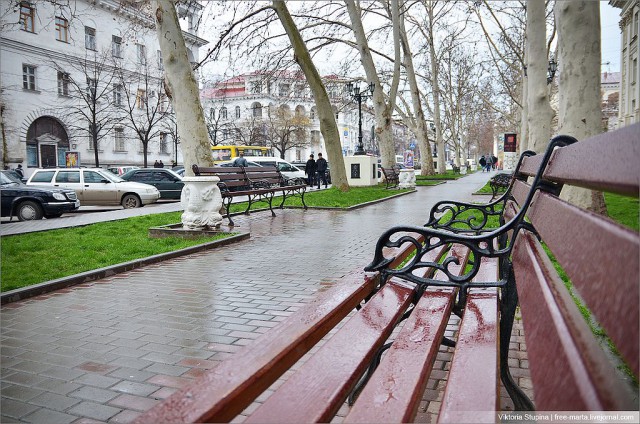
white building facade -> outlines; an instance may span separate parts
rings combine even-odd
[[[310,154],[323,153],[326,157],[326,146],[320,131],[320,125],[313,96],[303,74],[285,71],[276,73],[254,72],[241,75],[225,80],[201,91],[201,99],[209,127],[209,133],[213,145],[257,145],[271,147],[275,141],[270,128],[275,125],[273,117],[284,111],[286,115],[300,119],[302,130],[295,134],[299,139],[286,150],[284,159],[290,161],[306,161]],[[345,88],[346,80],[334,76],[324,77],[324,82],[331,101],[340,133],[343,155],[348,156],[352,155],[358,145],[358,106],[347,94]],[[363,143],[365,151],[376,155],[378,148],[373,135],[374,119],[373,111],[363,104],[362,109],[362,121]],[[279,151],[274,148],[274,155],[279,155]]]
[[[163,91],[163,65],[150,8],[116,0],[79,0],[58,5],[54,2],[34,0],[19,2],[0,1],[0,56],[3,153],[3,166],[14,167],[21,163],[29,176],[30,169],[44,167],[63,167],[69,164],[67,152],[76,152],[81,166],[95,166],[97,140],[97,156],[100,166],[144,164],[143,144],[137,133],[146,132],[148,161],[162,159],[165,164],[182,161],[179,147],[174,143],[175,121],[169,100]],[[198,37],[194,23],[198,21],[202,6],[197,2],[190,2],[189,6],[180,6],[178,10],[191,60],[198,61],[198,49],[208,42]]]
[[[621,9],[620,19],[621,37],[621,71],[619,104],[618,127],[622,127],[633,123],[640,122],[640,69],[638,64],[639,56],[640,10],[640,0],[615,0],[610,2],[611,5]]]

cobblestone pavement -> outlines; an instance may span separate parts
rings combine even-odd
[[[424,225],[431,205],[442,199],[471,200],[471,193],[483,185],[492,174],[476,173],[456,181],[433,187],[419,187],[415,193],[348,212],[320,210],[283,210],[274,219],[264,212],[237,218],[237,228],[251,231],[250,240],[209,251],[174,259],[100,280],[3,306],[1,310],[1,422],[67,423],[110,422],[128,422],[283,320],[321,288],[328,285],[349,271],[363,267],[370,260],[375,242],[384,229],[400,224]],[[432,375],[417,419],[421,422],[433,422],[442,396],[441,390],[452,354],[444,347],[438,358],[438,371]],[[512,347],[516,378],[527,389],[526,354],[521,350],[524,341],[516,326],[517,336]]]

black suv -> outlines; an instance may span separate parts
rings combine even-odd
[[[74,190],[68,189],[31,186],[27,186],[7,171],[0,171],[1,199],[1,217],[17,216],[20,221],[35,220],[42,219],[43,216],[47,218],[52,218],[61,216],[64,212],[70,212],[78,209],[80,205],[79,201]]]

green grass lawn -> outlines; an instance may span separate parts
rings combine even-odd
[[[2,292],[112,265],[192,246],[228,236],[228,233],[213,237],[206,237],[190,240],[179,238],[148,238],[148,228],[180,222],[180,212],[141,216],[115,221],[97,223],[86,226],[61,229],[3,237],[1,253]]]
[[[447,171],[443,174],[438,174],[425,176],[421,175],[416,175],[416,181],[427,180],[454,180],[459,178],[463,176],[463,175],[455,173],[454,172],[453,170],[445,170]]]
[[[1,291],[7,291],[75,274],[200,244],[215,240],[214,236],[189,240],[175,237],[159,238],[150,238],[147,230],[151,227],[179,223],[181,212],[140,216],[116,221],[96,223],[87,226],[1,237]],[[391,196],[408,190],[387,190],[382,186],[372,187],[352,188],[347,194],[335,189],[306,193],[305,200],[308,206],[347,207]],[[232,205],[232,212],[244,211],[247,207],[246,203]],[[300,199],[294,198],[287,201],[286,205],[301,206]],[[260,203],[251,208],[263,208],[266,204]],[[216,238],[226,237],[222,235]]]

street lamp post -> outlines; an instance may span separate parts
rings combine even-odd
[[[372,81],[368,86],[369,92],[361,90],[359,86],[354,86],[352,82],[348,82],[346,86],[349,95],[353,97],[358,103],[359,120],[358,137],[358,145],[353,155],[365,155],[366,153],[363,146],[362,118],[362,112],[361,107],[363,99],[365,100],[370,97],[372,97],[375,87],[374,83]]]

